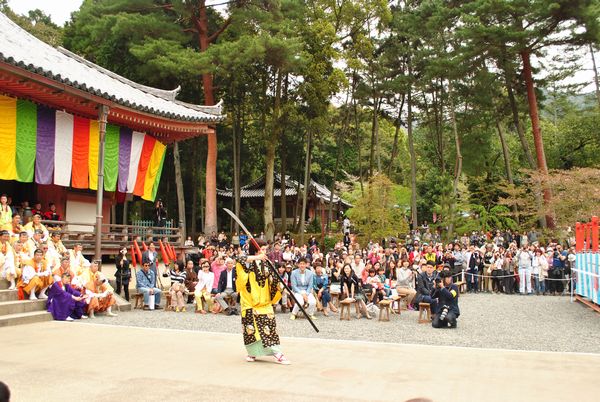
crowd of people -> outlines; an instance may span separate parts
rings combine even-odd
[[[508,231],[466,233],[444,245],[438,231],[432,231],[426,224],[402,238],[392,238],[360,245],[350,233],[350,223],[343,222],[344,238],[331,249],[324,252],[315,238],[311,237],[307,244],[297,245],[289,234],[278,234],[267,246],[267,256],[292,292],[283,291],[277,309],[284,314],[289,311],[291,320],[298,318],[300,304],[312,319],[319,311],[325,316],[338,313],[339,303],[345,299],[356,302],[358,318],[370,318],[377,313],[379,303],[384,300],[403,304],[407,310],[417,310],[419,303],[429,303],[434,317],[450,318],[448,325],[455,326],[458,315],[458,292],[463,288],[468,292],[487,292],[527,295],[559,295],[569,291],[573,283],[571,273],[575,260],[575,248],[552,241],[542,246],[535,230],[524,233]],[[68,251],[62,243],[60,232],[41,223],[42,216],[35,212],[24,226],[21,214],[10,209],[7,197],[3,195],[0,199],[2,226],[0,264],[2,277],[10,282],[10,289],[19,289],[21,297],[35,298],[49,298],[48,308],[57,319],[78,319],[106,310],[112,316],[111,306],[116,302],[112,294],[123,294],[128,301],[130,282],[134,278],[136,291],[143,296],[143,309],[148,310],[161,309],[161,296],[167,292],[168,308],[176,312],[186,312],[189,303],[198,314],[214,313],[239,314],[239,293],[236,287],[236,265],[247,253],[248,244],[233,244],[224,233],[200,236],[197,241],[199,254],[188,254],[167,266],[160,273],[159,256],[155,243],[150,243],[142,255],[141,267],[133,273],[128,249],[124,248],[116,258],[115,291],[99,269],[99,261],[89,261],[83,257],[81,244]],[[194,241],[189,237],[184,244],[189,247],[195,246]]]
[[[114,291],[107,278],[100,271],[101,261],[90,261],[84,257],[81,244],[77,244],[71,249],[67,249],[63,244],[58,226],[51,223],[46,227],[42,222],[43,217],[57,222],[60,218],[53,203],[49,205],[49,210],[42,215],[40,204],[34,204],[34,210],[29,209],[27,201],[23,203],[24,207],[19,211],[11,207],[9,196],[0,195],[0,278],[9,281],[9,290],[18,290],[19,298],[32,300],[47,299],[47,308],[55,319],[70,321],[83,318],[94,317],[96,313],[105,312],[110,316],[115,316],[111,308],[115,304]]]

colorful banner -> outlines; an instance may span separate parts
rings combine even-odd
[[[0,179],[43,184],[56,184],[61,186],[93,190],[97,188],[99,144],[99,128],[98,121],[83,118],[42,106],[28,101],[0,95],[0,175]],[[107,123],[105,142],[104,175],[104,187],[106,191],[119,191],[123,193],[132,193],[152,202],[155,198],[160,180],[167,147],[151,136]]]

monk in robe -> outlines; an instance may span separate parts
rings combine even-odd
[[[67,252],[66,248],[62,242],[61,237],[61,233],[56,231],[51,233],[50,239],[47,243],[48,247],[48,252],[54,255],[59,259],[63,257]]]
[[[22,287],[24,292],[29,294],[29,300],[37,300],[36,293],[38,293],[39,298],[46,299],[47,297],[45,293],[49,286],[51,286],[54,281],[51,270],[43,257],[43,251],[39,249],[34,252],[34,258],[27,262],[25,262],[21,278],[18,284],[19,287]]]
[[[91,279],[85,286],[87,294],[89,298],[89,303],[87,311],[90,318],[95,318],[95,312],[102,312],[106,311],[108,316],[116,316],[118,315],[112,312],[112,307],[116,302],[114,295],[114,290],[102,273],[98,271],[98,261],[91,262],[90,270],[91,274]]]
[[[20,233],[25,230],[21,224],[21,216],[18,214],[14,214],[11,222],[4,225],[0,228],[2,230],[7,230],[10,235],[10,240],[12,244],[19,239]]]
[[[42,237],[41,241],[43,242],[47,241],[49,233],[48,230],[41,222],[42,219],[40,214],[34,214],[32,221],[28,223],[24,226],[24,230],[28,233],[31,238],[36,230],[40,230],[42,233]]]
[[[29,236],[27,232],[24,231],[20,233],[19,237],[19,241],[22,245],[22,252],[29,256],[30,259],[32,259],[34,255],[34,253],[36,249],[35,243],[33,241]]]
[[[71,260],[70,263],[71,268],[77,276],[81,275],[84,269],[88,268],[90,265],[90,261],[85,258],[82,253],[83,247],[80,243],[74,245],[73,249],[69,251],[69,255]]]
[[[64,274],[69,274],[69,283],[71,280],[71,278],[75,278],[75,276],[70,267],[70,258],[67,256],[63,256],[60,261],[60,265],[59,265],[52,270],[55,282],[60,282],[63,275]]]
[[[65,321],[71,321],[82,318],[88,318],[83,314],[87,304],[84,302],[85,296],[70,286],[70,282],[71,278],[69,273],[66,272],[61,275],[61,279],[53,283],[48,292],[47,311],[50,312],[55,320]]]
[[[239,258],[236,267],[236,289],[239,290],[244,343],[247,351],[246,361],[254,362],[258,356],[273,356],[278,364],[290,364],[281,351],[279,337],[277,333],[273,305],[277,304],[281,298],[279,278],[273,275],[266,264],[266,244],[259,240],[262,244],[257,251],[252,242],[249,249],[249,256]]]
[[[8,231],[2,230],[0,233],[0,277],[9,281],[10,285],[9,290],[16,290],[16,284],[17,274],[15,264],[15,256],[14,251],[10,243],[10,236]]]

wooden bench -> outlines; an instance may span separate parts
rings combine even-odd
[[[340,292],[330,292],[331,298],[331,303],[336,306],[337,309],[340,305]]]
[[[166,300],[165,311],[174,311],[174,309],[171,304],[172,300],[172,297],[170,292],[168,290],[166,293],[165,291]]]
[[[431,323],[431,310],[430,305],[429,303],[425,303],[421,302],[423,303],[419,303],[419,315],[418,322],[419,324],[426,323]]]
[[[380,307],[379,316],[379,321],[390,321],[390,316],[392,300],[381,300],[379,303],[379,309]]]

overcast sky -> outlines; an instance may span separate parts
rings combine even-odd
[[[11,8],[19,14],[27,14],[28,10],[40,9],[50,16],[55,23],[62,25],[69,21],[71,12],[78,10],[84,0],[9,0],[8,3]],[[582,69],[567,80],[570,83],[587,83],[584,91],[594,91],[593,80],[593,76],[591,62],[589,52],[580,53]],[[208,0],[207,4],[223,3],[223,0]],[[550,55],[555,52],[549,51]],[[600,55],[596,55],[599,59]]]

